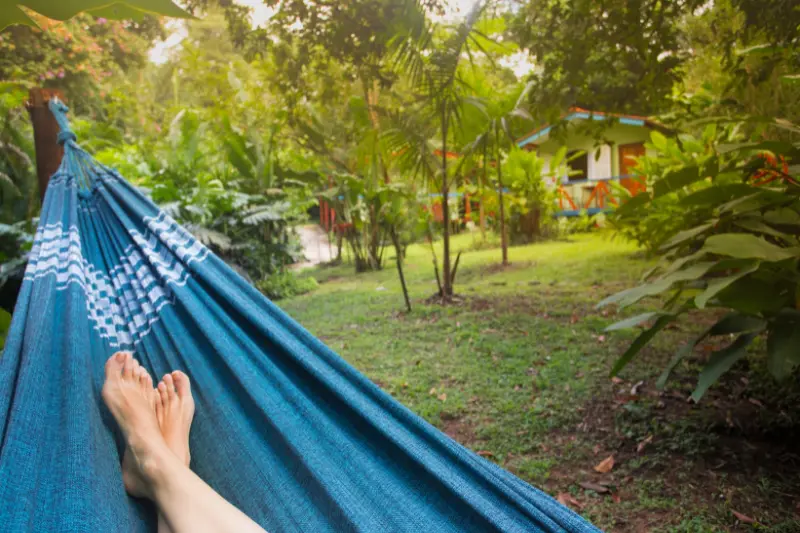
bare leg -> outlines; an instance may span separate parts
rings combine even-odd
[[[195,410],[195,406],[191,391],[189,378],[183,372],[176,371],[165,375],[154,392],[155,402],[155,411],[161,433],[171,451],[189,468],[191,459],[189,444],[189,434],[193,417]],[[158,512],[158,533],[172,533],[162,513]]]
[[[102,393],[104,400],[124,433],[128,447],[128,474],[125,487],[132,496],[151,498],[163,514],[166,522],[174,533],[264,533],[263,529],[219,495],[191,471],[169,448],[160,430],[153,405],[154,399],[152,389],[148,392],[141,385],[132,356],[128,353],[117,353],[106,362],[106,380]]]

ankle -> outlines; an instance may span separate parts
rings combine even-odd
[[[142,476],[147,483],[154,488],[161,484],[168,477],[170,469],[174,466],[175,457],[167,447],[158,443],[135,442],[132,438],[130,445],[140,470]]]

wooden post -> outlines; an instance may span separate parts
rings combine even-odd
[[[64,100],[61,90],[34,88],[29,91],[29,100],[27,106],[33,127],[36,158],[36,163],[39,191],[41,200],[43,201],[50,178],[57,170],[63,157],[63,148],[57,141],[59,127],[54,116],[48,108],[48,102],[54,97]]]

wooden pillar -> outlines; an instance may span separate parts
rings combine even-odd
[[[29,100],[27,106],[33,127],[36,158],[36,163],[39,191],[41,200],[43,201],[50,178],[57,170],[63,157],[63,148],[57,141],[59,127],[53,115],[48,108],[48,103],[52,97],[57,97],[63,101],[63,95],[60,90],[35,88],[29,91]]]

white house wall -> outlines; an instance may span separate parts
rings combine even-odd
[[[596,148],[590,151],[587,151],[588,157],[588,179],[593,180],[608,178],[613,176],[611,162],[611,148],[607,145],[602,145],[599,149],[599,154]]]
[[[568,135],[565,142],[554,139],[546,139],[539,145],[538,154],[547,161],[546,168],[549,172],[549,160],[562,145],[566,145],[570,151],[575,150],[585,150],[588,156],[588,179],[596,180],[619,176],[619,168],[618,153],[620,145],[648,142],[650,135],[650,129],[646,127],[623,124],[617,124],[604,132],[604,138],[612,144],[603,144],[600,148],[599,158],[595,159],[597,148],[595,139],[588,136],[573,133]],[[651,155],[649,149],[646,155]]]

